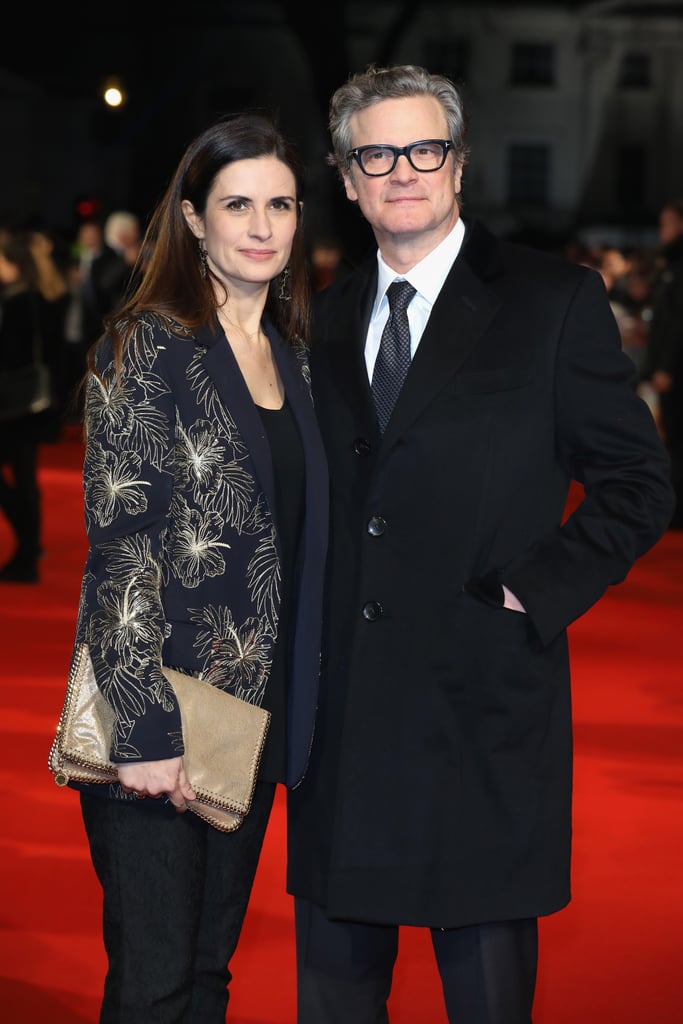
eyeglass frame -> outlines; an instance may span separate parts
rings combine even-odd
[[[440,139],[424,139],[413,142],[402,147],[395,146],[388,144],[371,144],[357,147],[346,154],[348,160],[354,159],[364,175],[370,177],[379,177],[386,176],[394,171],[400,157],[404,155],[412,168],[418,173],[432,173],[441,169],[445,164],[449,151],[455,151],[455,147],[452,141]],[[439,144],[442,148],[443,158],[440,164],[436,167],[428,169],[423,169],[416,167],[411,158],[410,151],[417,147],[426,144]],[[361,153],[374,149],[390,150],[393,154],[394,160],[390,168],[386,171],[375,173],[370,172],[363,167],[361,160]]]

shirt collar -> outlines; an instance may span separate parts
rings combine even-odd
[[[430,306],[434,303],[449,272],[461,248],[465,233],[465,225],[459,217],[452,230],[441,243],[417,264],[405,275],[399,275],[385,263],[379,249],[377,253],[378,273],[378,285],[373,312],[375,316],[384,298],[389,285],[398,277],[409,281]]]

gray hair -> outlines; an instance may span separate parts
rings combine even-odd
[[[134,235],[140,238],[141,230],[139,218],[132,211],[125,211],[121,210],[110,213],[105,222],[103,230],[105,242],[112,247],[116,249],[120,246],[120,241],[121,233]]]
[[[466,121],[461,98],[457,88],[451,80],[444,76],[430,73],[424,68],[414,65],[403,65],[381,68],[370,65],[366,71],[353,74],[347,82],[336,90],[330,101],[328,125],[334,150],[328,157],[328,164],[336,166],[340,173],[349,169],[351,162],[348,154],[352,147],[351,130],[351,119],[357,113],[383,100],[426,95],[434,97],[442,106],[446,119],[450,140],[453,144],[456,164],[465,165],[469,151],[465,141],[466,133]]]

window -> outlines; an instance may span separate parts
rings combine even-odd
[[[649,55],[639,52],[628,52],[623,55],[620,66],[619,85],[621,89],[648,89],[651,85],[651,61]]]
[[[647,156],[646,148],[641,145],[628,145],[620,148],[617,153],[615,190],[618,208],[621,214],[628,214],[632,215],[643,212],[645,205],[646,190]]]
[[[508,150],[508,186],[507,190],[509,203],[543,206],[547,205],[549,188],[550,148],[544,144],[511,144]]]
[[[426,38],[423,44],[424,62],[425,66],[447,76],[457,83],[466,81],[469,74],[471,53],[470,40],[464,37]]]
[[[517,43],[513,45],[511,56],[511,81],[512,85],[533,86],[548,86],[553,85],[555,76],[554,72],[555,54],[553,45],[541,43]]]

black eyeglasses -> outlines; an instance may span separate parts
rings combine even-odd
[[[400,156],[404,155],[412,167],[419,172],[431,172],[439,170],[444,164],[449,150],[454,148],[453,143],[446,140],[431,139],[414,142],[403,147],[388,145],[369,145],[357,147],[348,153],[346,157],[355,159],[362,172],[368,176],[386,176],[393,171]]]

